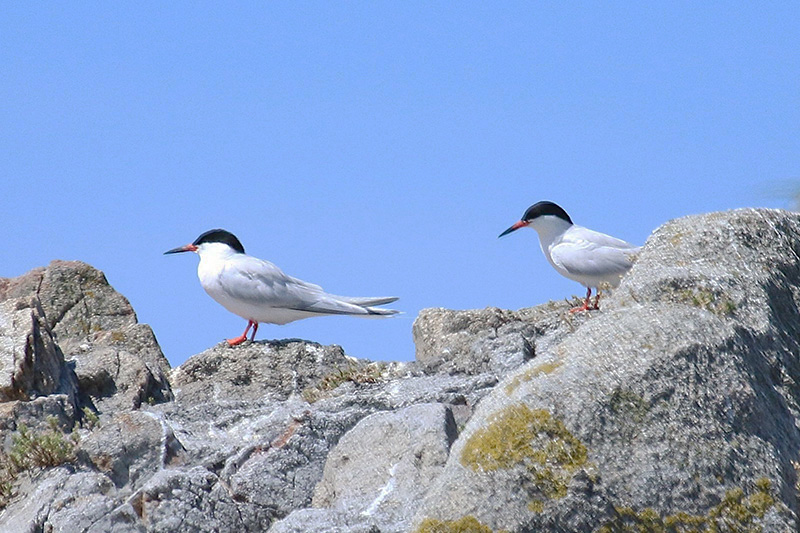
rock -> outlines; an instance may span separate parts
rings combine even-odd
[[[491,373],[499,377],[504,375],[534,358],[538,352],[572,331],[587,318],[579,315],[572,315],[567,312],[572,306],[569,302],[548,302],[540,306],[513,311],[492,308],[458,311],[436,308],[422,310],[414,323],[413,332],[417,360],[427,372],[476,374]]]
[[[569,336],[506,378],[486,397],[453,447],[446,467],[427,496],[415,523],[422,524],[425,518],[454,521],[470,515],[492,529],[590,531],[605,523],[608,528],[637,527],[651,519],[689,525],[691,516],[704,527],[761,527],[769,531],[797,530],[796,473],[800,436],[797,425],[798,331],[800,216],[769,210],[740,210],[725,214],[683,218],[659,229],[648,242],[631,272],[603,308]],[[507,491],[511,483],[522,490]]]
[[[315,531],[334,533],[382,533],[378,526],[360,521],[353,523],[354,517],[345,513],[341,513],[327,509],[319,509],[307,508],[296,511],[284,519],[273,523],[268,533],[305,533]]]
[[[81,393],[85,396],[84,402],[93,404],[96,410],[113,412],[118,409],[137,409],[144,403],[160,403],[172,399],[172,393],[167,376],[169,368],[150,327],[144,324],[132,324],[110,331],[98,331],[79,345],[74,345],[69,356],[74,365]]]
[[[79,413],[78,397],[79,393],[76,375],[65,359],[40,300],[36,292],[25,292],[25,287],[34,289],[40,285],[34,282],[37,276],[29,274],[13,280],[0,279],[0,414],[4,415],[0,423],[0,442],[9,443],[11,432],[18,429],[21,424],[36,430],[48,427],[47,416],[53,416],[62,427],[71,427]]]
[[[65,434],[74,428],[80,438],[75,455],[64,464],[12,471],[0,467],[0,531],[45,532],[163,531],[387,533],[391,532],[506,531],[797,531],[797,468],[800,458],[800,215],[770,210],[740,210],[675,220],[655,231],[629,274],[598,311],[571,315],[566,301],[519,310],[423,310],[414,325],[417,362],[379,363],[349,358],[340,347],[295,340],[248,343],[232,348],[220,343],[170,372],[150,328],[137,322],[128,302],[109,287],[101,273],[84,264],[57,262],[0,285],[0,442],[7,453],[17,444],[13,436],[24,422],[35,439],[54,422]],[[86,414],[84,406],[97,410],[99,417]]]
[[[319,381],[325,375],[358,364],[354,358],[347,357],[340,346],[324,346],[294,339],[290,340],[249,343],[236,347],[234,351],[224,342],[191,358],[172,372],[171,381],[179,389],[182,399],[194,403],[205,402],[217,398],[235,397],[241,400],[254,400],[265,396],[286,400],[291,394],[300,393],[313,382]]]
[[[82,262],[53,261],[47,268],[38,268],[16,279],[0,279],[0,399],[24,399],[56,393],[67,394],[77,406],[89,406],[95,409],[128,407],[136,408],[144,401],[166,401],[172,397],[166,375],[170,368],[148,325],[137,324],[135,313],[127,300],[110,286],[103,273]]]
[[[65,394],[71,397],[78,393],[74,373],[66,366],[62,352],[56,343],[52,332],[40,303],[36,297],[7,300],[0,304],[0,401],[19,400],[29,400],[38,396],[45,396],[51,394]]]
[[[131,504],[138,518],[137,522],[140,528],[150,532],[167,533],[178,531],[205,532],[228,531],[264,531],[271,521],[274,512],[268,508],[260,508],[254,505],[235,501],[229,491],[216,475],[202,467],[197,466],[186,469],[159,471],[140,492],[131,499]]]
[[[443,467],[456,434],[455,422],[450,411],[441,404],[418,404],[392,412],[375,413],[363,419],[351,430],[347,432],[328,455],[322,479],[316,486],[312,503],[314,507],[332,508],[339,514],[360,518],[367,522],[374,521],[380,531],[406,531],[410,517],[432,481]]]
[[[130,491],[136,490],[158,470],[173,464],[178,464],[183,451],[182,445],[178,442],[169,426],[154,413],[139,411],[122,411],[105,418],[99,427],[90,432],[80,443],[81,452],[96,470],[103,473],[118,487],[123,487]]]

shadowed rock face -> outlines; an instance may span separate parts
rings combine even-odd
[[[0,514],[0,531],[267,531],[276,532],[525,531],[796,531],[800,400],[800,216],[780,211],[749,209],[676,219],[655,231],[617,291],[601,301],[601,311],[570,315],[568,302],[552,302],[520,311],[424,309],[413,326],[418,361],[409,363],[377,363],[349,358],[340,347],[295,340],[216,345],[171,371],[148,327],[137,323],[129,303],[107,284],[102,274],[86,264],[59,262],[0,284],[0,431],[7,452],[20,422],[40,431],[52,416],[65,431],[75,426],[81,438],[73,464],[21,472],[12,482],[13,494]],[[100,415],[90,424],[82,409],[88,406]]]

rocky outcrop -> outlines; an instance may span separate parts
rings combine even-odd
[[[656,230],[619,288],[601,302],[601,311],[571,315],[568,302],[553,302],[520,311],[424,309],[413,326],[418,360],[408,363],[377,363],[348,357],[340,347],[293,340],[214,346],[171,371],[148,327],[137,323],[129,303],[109,286],[101,273],[82,263],[57,262],[12,280],[0,280],[0,436],[13,467],[0,482],[0,531],[189,531],[354,532],[449,531],[798,531],[797,466],[800,462],[800,310],[800,216],[782,211],[749,209],[678,219]],[[20,431],[35,435],[76,434],[80,438],[59,461],[20,468]]]

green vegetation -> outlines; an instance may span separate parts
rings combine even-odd
[[[78,434],[74,432],[68,437],[57,427],[57,419],[49,416],[48,421],[50,428],[47,432],[36,433],[29,430],[25,424],[19,424],[17,434],[12,437],[13,445],[8,457],[11,464],[18,472],[36,467],[41,468],[46,468],[74,461],[78,438]]]
[[[488,472],[520,466],[524,468],[536,492],[528,508],[534,512],[542,512],[545,503],[544,499],[559,499],[566,496],[568,483],[575,471],[587,463],[587,449],[566,427],[560,420],[553,418],[547,410],[541,409],[533,410],[522,403],[508,407],[499,413],[491,423],[474,433],[466,442],[461,457],[461,464],[477,472]]]
[[[309,403],[313,403],[325,396],[326,393],[335,389],[344,383],[349,381],[358,384],[377,383],[381,381],[385,365],[378,363],[371,363],[366,365],[351,365],[345,368],[340,368],[324,376],[316,385],[305,388],[302,392],[302,398]]]
[[[99,416],[88,407],[84,407],[82,410],[83,415],[82,426],[90,430],[99,427]]]
[[[0,454],[0,509],[5,508],[13,496],[13,483],[16,478],[17,472],[8,460],[8,456],[4,454]]]
[[[56,417],[49,417],[48,422],[50,430],[42,432],[32,432],[24,423],[18,426],[17,433],[12,436],[13,445],[8,454],[0,454],[0,509],[5,507],[13,495],[13,483],[21,472],[35,468],[47,468],[75,461],[78,436],[74,431],[68,437],[58,427],[58,423]]]
[[[757,480],[755,490],[747,499],[741,487],[727,491],[721,502],[710,510],[707,515],[692,515],[682,512],[662,517],[655,510],[648,508],[638,512],[628,507],[615,508],[619,517],[599,528],[598,533],[716,533],[725,532],[748,533],[762,533],[763,529],[754,522],[762,517],[777,503],[771,493],[771,482],[765,478]]]
[[[416,533],[493,533],[492,529],[478,521],[474,516],[465,516],[458,520],[451,520],[447,521],[430,518],[425,518],[414,532]]]
[[[736,304],[725,296],[719,296],[707,289],[700,289],[696,290],[686,289],[677,293],[679,301],[690,304],[695,307],[701,308],[720,316],[728,316],[733,314],[736,309]]]

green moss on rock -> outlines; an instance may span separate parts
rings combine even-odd
[[[416,533],[493,533],[492,529],[478,521],[474,516],[466,516],[456,520],[440,520],[432,518],[425,518],[414,532]]]
[[[718,295],[709,290],[703,289],[687,289],[677,292],[678,300],[691,305],[708,311],[720,316],[728,316],[733,314],[736,309],[736,304],[724,295]]]
[[[461,464],[477,472],[488,472],[522,466],[526,471],[537,492],[528,508],[534,512],[543,510],[544,499],[559,499],[566,496],[568,483],[575,471],[587,463],[587,449],[566,427],[562,422],[543,409],[533,410],[522,403],[505,408],[485,427],[475,432],[466,442],[461,457]]]
[[[309,403],[313,403],[322,398],[329,392],[335,389],[345,382],[352,382],[358,384],[366,384],[377,383],[383,380],[383,374],[386,364],[376,362],[365,365],[350,365],[344,368],[338,368],[332,372],[325,375],[316,385],[305,388],[301,393],[304,400]]]
[[[749,533],[764,533],[762,527],[756,524],[756,520],[762,518],[776,503],[771,493],[771,482],[764,477],[755,482],[755,490],[747,499],[741,487],[728,490],[720,503],[714,507],[705,515],[692,515],[684,512],[680,512],[663,517],[655,510],[648,508],[638,512],[628,507],[616,508],[617,518],[599,528],[597,533],[711,533],[726,532]]]

